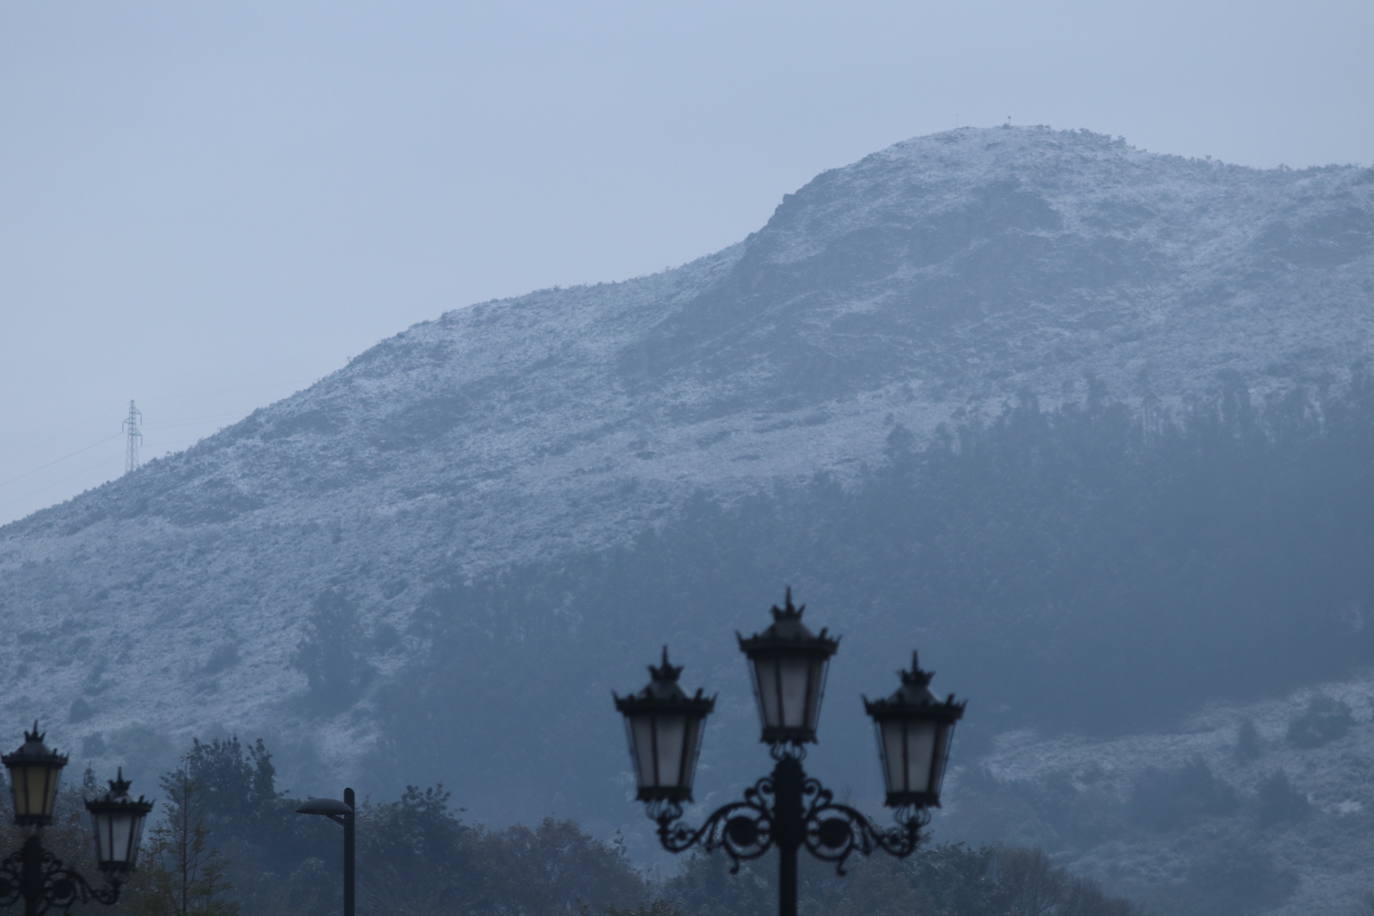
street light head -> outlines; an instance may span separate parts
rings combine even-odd
[[[354,813],[353,808],[344,802],[330,798],[310,798],[296,809],[296,813],[337,817],[348,817]]]
[[[864,697],[865,710],[874,720],[886,791],[886,804],[893,807],[939,807],[941,788],[955,725],[964,713],[966,702],[956,702],[953,693],[942,702],[928,689],[934,673],[920,669],[917,656],[913,651],[911,670],[898,672],[902,685],[889,698],[871,701]]]
[[[740,649],[748,658],[752,671],[752,680],[762,729],[761,741],[774,745],[789,744],[798,745],[815,742],[819,714],[830,657],[838,650],[839,638],[832,636],[823,628],[819,634],[813,634],[801,621],[805,606],[795,607],[788,587],[783,608],[771,607],[773,623],[764,631],[747,638],[737,634]]]
[[[636,776],[637,798],[642,801],[690,801],[705,720],[714,708],[715,697],[707,698],[699,687],[694,696],[688,696],[677,683],[683,668],[670,665],[665,645],[660,666],[649,666],[651,680],[641,691],[623,697],[613,694],[616,709],[624,716],[630,753]]]
[[[154,805],[141,795],[137,800],[129,798],[131,782],[123,779],[121,767],[116,779],[109,781],[109,790],[99,798],[86,800],[85,805],[92,818],[96,849],[96,860],[99,868],[108,874],[122,874],[134,871],[145,819]]]
[[[51,823],[55,806],[60,772],[69,760],[66,756],[49,749],[43,742],[44,733],[40,732],[35,720],[33,731],[24,733],[25,741],[15,752],[0,757],[9,774],[14,807],[14,823],[19,826],[45,826]]]

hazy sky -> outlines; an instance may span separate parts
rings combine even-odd
[[[180,448],[328,373],[381,338],[454,307],[552,285],[624,278],[678,264],[732,243],[763,224],[781,197],[816,174],[908,137],[964,125],[1041,124],[1119,134],[1143,148],[1265,166],[1374,160],[1374,4],[1367,0],[1186,0],[788,2],[346,2],[134,0],[7,0],[0,4],[0,381],[6,402],[0,434],[0,523],[69,497],[123,471],[120,422],[132,397],[145,413],[144,459]]]

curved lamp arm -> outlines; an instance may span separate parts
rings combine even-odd
[[[7,907],[21,900],[38,900],[37,913],[41,914],[53,909],[67,911],[74,905],[95,902],[106,905],[113,905],[119,897],[121,882],[117,876],[107,873],[105,887],[94,887],[81,875],[41,846],[36,835],[28,838],[23,847],[0,862],[0,907]]]
[[[677,854],[699,844],[707,853],[721,848],[732,860],[731,873],[737,873],[742,862],[759,858],[776,844],[787,845],[780,835],[780,824],[787,821],[786,812],[778,812],[778,779],[782,770],[775,770],[774,775],[762,778],[744,792],[744,799],[726,804],[710,814],[699,828],[682,823],[683,806],[678,802],[653,802],[648,807],[648,815],[657,823],[659,840],[664,849]],[[821,860],[835,863],[837,874],[846,874],[846,862],[855,852],[866,856],[880,850],[899,859],[912,855],[920,845],[930,815],[922,808],[911,806],[896,810],[897,826],[882,829],[855,808],[833,802],[833,794],[816,779],[803,776],[799,792],[803,809],[793,814],[800,822],[800,834],[795,841]]]

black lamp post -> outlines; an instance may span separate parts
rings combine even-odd
[[[47,748],[35,722],[33,732],[25,732],[25,743],[13,753],[0,758],[9,773],[16,825],[34,829],[20,849],[0,862],[0,907],[9,907],[22,900],[26,916],[39,916],[51,910],[67,910],[76,903],[96,902],[108,905],[116,903],[123,880],[134,870],[144,821],[153,804],[141,797],[134,801],[128,794],[131,783],[123,779],[121,770],[103,797],[85,801],[94,829],[97,865],[105,878],[104,887],[95,887],[41,845],[40,831],[52,823],[61,771],[68,758]]]
[[[804,609],[793,606],[789,588],[784,608],[772,607],[773,623],[767,630],[738,642],[749,661],[762,729],[761,740],[770,745],[775,769],[744,792],[743,799],[717,809],[697,828],[682,823],[683,803],[690,801],[705,719],[715,704],[699,691],[689,698],[676,683],[682,669],[668,664],[666,646],[661,667],[650,667],[651,683],[638,693],[613,699],[625,718],[639,801],[645,801],[665,850],[679,853],[699,844],[709,852],[720,847],[733,861],[732,872],[776,846],[779,853],[779,916],[797,916],[797,853],[803,847],[844,874],[848,857],[880,850],[901,858],[917,850],[930,807],[937,807],[954,725],[965,711],[963,702],[937,700],[927,688],[932,675],[919,669],[914,656],[911,671],[900,673],[902,685],[889,699],[863,702],[875,722],[886,791],[886,805],[895,809],[896,827],[880,828],[857,810],[833,801],[833,793],[803,771],[805,744],[814,742],[829,660],[838,648],[838,638],[812,632],[800,622]]]
[[[343,883],[344,905],[344,916],[355,916],[355,794],[353,788],[345,788],[343,801],[326,798],[310,798],[296,811],[298,813],[324,816],[344,827]]]

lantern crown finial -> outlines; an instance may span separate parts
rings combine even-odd
[[[935,672],[922,670],[919,665],[918,652],[913,649],[911,668],[907,670],[902,670],[897,672],[903,686],[916,690],[927,688],[934,676]]]
[[[785,605],[780,608],[776,605],[769,607],[773,622],[766,630],[747,638],[737,632],[737,637],[741,650],[748,654],[755,648],[766,645],[786,644],[793,645],[804,643],[814,647],[828,656],[836,651],[841,638],[829,634],[828,628],[823,627],[818,634],[813,634],[802,622],[802,617],[807,605],[796,606],[793,601],[789,585],[785,591]]]
[[[36,719],[33,728],[24,732],[24,743],[12,753],[3,756],[7,766],[28,761],[35,761],[40,759],[53,762],[59,768],[67,763],[67,757],[47,747],[44,741],[46,733],[39,730],[39,725]]]
[[[109,797],[116,799],[127,799],[132,782],[124,779],[122,773],[122,766],[117,768],[117,775],[115,779],[108,781],[109,787]]]
[[[122,766],[117,768],[117,775],[115,779],[107,780],[108,789],[103,796],[86,800],[87,809],[100,809],[100,806],[141,805],[148,804],[150,809],[151,805],[141,794],[137,800],[131,798],[130,791],[133,781],[123,778]]]
[[[794,606],[790,586],[785,586],[785,603],[783,608],[773,605],[770,609],[774,621],[791,620],[799,620],[805,610],[805,605],[798,607]]]
[[[640,691],[624,697],[619,697],[613,693],[618,708],[622,708],[622,703],[663,702],[685,702],[690,703],[703,702],[714,703],[713,699],[707,700],[702,689],[698,688],[694,696],[686,694],[678,683],[683,667],[672,665],[669,660],[668,648],[665,644],[661,651],[661,663],[657,666],[649,665],[650,682]]]
[[[659,682],[676,683],[683,670],[683,666],[672,666],[669,661],[668,648],[665,644],[662,648],[661,662],[659,666],[648,665],[649,672],[653,681]]]

